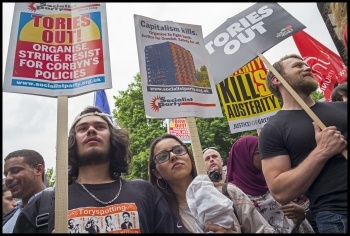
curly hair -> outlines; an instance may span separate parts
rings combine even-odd
[[[152,172],[153,169],[156,169],[156,163],[153,158],[154,158],[155,153],[154,152],[155,146],[161,141],[165,139],[172,139],[176,140],[179,144],[184,145],[185,145],[177,136],[170,134],[163,134],[163,135],[153,140],[153,141],[150,147],[150,150],[148,162],[148,170],[149,182],[160,190],[164,195],[167,201],[170,208],[177,218],[182,223],[181,218],[179,212],[179,203],[176,197],[176,195],[173,191],[169,185],[168,187],[164,189],[157,185],[157,178]],[[190,158],[192,166],[191,175],[194,179],[197,176],[197,172],[193,153],[187,148],[187,152]],[[186,227],[182,224],[185,229],[188,232],[190,232]]]
[[[76,180],[79,173],[79,167],[77,153],[77,146],[75,136],[75,127],[78,121],[85,115],[89,113],[94,113],[106,121],[108,125],[110,132],[110,138],[111,150],[109,151],[110,165],[109,171],[112,179],[119,179],[122,173],[127,174],[132,157],[130,149],[129,150],[130,141],[128,132],[124,129],[122,129],[112,124],[107,115],[103,113],[96,107],[92,106],[88,106],[79,114],[73,123],[71,128],[70,128],[68,140],[68,163],[71,167],[68,173],[68,184],[72,183]]]

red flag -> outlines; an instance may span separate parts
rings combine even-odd
[[[336,84],[341,84],[347,80],[347,66],[343,62],[340,56],[336,54],[311,36],[302,30],[302,31],[292,35],[296,45],[301,55],[305,61],[311,68],[313,72],[326,101],[331,102],[331,94]]]

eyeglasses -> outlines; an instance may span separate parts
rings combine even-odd
[[[160,152],[156,155],[153,157],[154,161],[160,164],[165,162],[169,160],[170,158],[170,152],[174,153],[177,156],[181,156],[186,154],[187,152],[187,147],[184,145],[177,145],[172,148],[173,149],[168,150],[164,150]]]
[[[214,147],[209,147],[204,149],[203,149],[202,153],[203,153],[209,149],[212,149],[218,151],[218,148]]]

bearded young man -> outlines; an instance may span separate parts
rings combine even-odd
[[[68,220],[73,219],[82,226],[82,233],[87,233],[87,229],[93,219],[100,233],[106,233],[103,224],[105,216],[111,215],[114,225],[120,226],[119,222],[123,221],[123,212],[129,211],[133,225],[133,229],[116,228],[108,232],[119,233],[173,233],[180,232],[175,218],[172,214],[162,193],[145,180],[125,180],[121,178],[121,173],[127,173],[131,159],[131,154],[129,148],[129,135],[125,130],[115,127],[110,121],[107,114],[102,113],[97,107],[88,107],[76,117],[69,132],[68,145],[68,163],[71,167],[68,176]],[[24,228],[29,225],[26,217],[19,217],[14,232],[21,233],[37,232],[37,228]],[[48,233],[52,232],[54,228],[52,217],[49,221]],[[34,204],[32,208],[27,210],[33,215],[33,211],[38,211]],[[54,212],[50,212],[50,216],[54,216]]]
[[[307,105],[326,126],[323,130],[313,121],[289,92],[270,70],[267,76],[266,81],[270,90],[283,104],[282,109],[273,116],[263,128],[259,136],[259,150],[262,161],[262,169],[272,196],[283,205],[304,194],[310,199],[310,209],[313,214],[320,233],[347,233],[347,160],[340,154],[347,146],[347,102],[315,102],[309,95],[318,88],[318,84],[313,75],[310,68],[299,55],[291,54],[282,58],[273,65],[274,67]]]

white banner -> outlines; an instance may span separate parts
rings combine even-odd
[[[106,3],[50,3],[28,2],[26,3],[16,3],[15,6],[8,52],[3,89],[6,92],[40,95],[52,97],[65,96],[70,97],[96,90],[112,88],[106,14]]]
[[[193,117],[209,118],[222,117],[222,112],[213,80],[211,78],[209,70],[209,59],[204,44],[201,26],[173,22],[171,21],[161,21],[137,15],[134,15],[136,37],[139,59],[141,78],[146,116],[149,118],[166,118]]]

